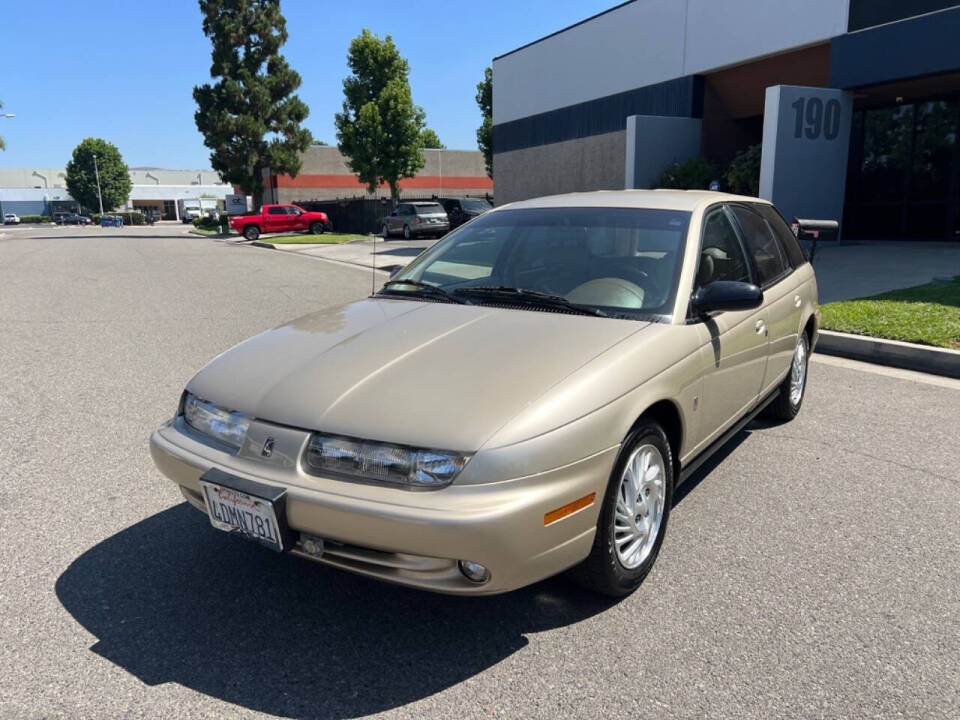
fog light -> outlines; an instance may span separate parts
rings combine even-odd
[[[309,535],[305,533],[301,533],[300,540],[301,547],[304,552],[312,556],[318,557],[323,555],[324,551],[324,543],[323,539],[315,536]]]
[[[462,574],[469,580],[476,583],[482,583],[489,579],[490,575],[486,567],[481,564],[475,562],[464,560],[459,560],[458,566]]]

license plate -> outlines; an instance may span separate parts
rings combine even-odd
[[[201,485],[210,521],[213,527],[223,531],[237,534],[260,543],[278,552],[284,550],[282,518],[283,507],[278,508],[273,500],[255,495],[240,489],[201,478]],[[243,484],[249,486],[250,482],[246,480]]]

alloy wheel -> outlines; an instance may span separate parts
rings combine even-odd
[[[791,365],[790,386],[790,403],[795,406],[799,405],[802,399],[805,386],[805,382],[807,370],[807,345],[805,336],[802,335],[798,342]]]
[[[617,496],[614,523],[614,544],[618,559],[625,569],[636,569],[647,559],[655,545],[659,534],[664,514],[664,508],[666,472],[663,458],[659,450],[652,444],[646,444],[636,448],[624,466]]]

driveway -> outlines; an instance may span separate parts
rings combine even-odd
[[[148,451],[149,432],[172,415],[184,383],[211,357],[252,334],[311,310],[362,297],[370,291],[368,271],[158,229],[98,234],[71,232],[0,239],[0,568],[0,717],[363,717],[662,717],[955,717],[960,703],[960,448],[960,382],[814,356],[806,405],[796,422],[779,426],[752,424],[680,490],[659,563],[637,593],[619,603],[589,595],[559,578],[493,598],[452,598],[384,585],[253,546],[214,530],[153,467]]]

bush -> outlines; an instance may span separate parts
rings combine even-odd
[[[104,213],[104,215],[113,216],[120,216],[123,220],[124,225],[146,225],[146,220],[144,214],[139,211],[125,211],[121,212],[116,212]],[[99,225],[101,216],[98,212],[91,215],[94,225]]]
[[[50,223],[52,220],[50,216],[40,215],[21,215],[19,216],[21,223]]]
[[[726,180],[731,192],[744,195],[759,196],[759,188],[761,157],[761,144],[751,146],[734,157],[727,170]]]
[[[191,221],[194,227],[203,229],[212,230],[216,229],[222,225],[227,225],[226,218],[220,219],[211,216],[205,215],[199,218],[195,218]]]
[[[657,182],[656,187],[675,189],[708,189],[711,182],[720,178],[720,172],[716,165],[704,158],[696,157],[681,163],[675,163],[665,168]]]

